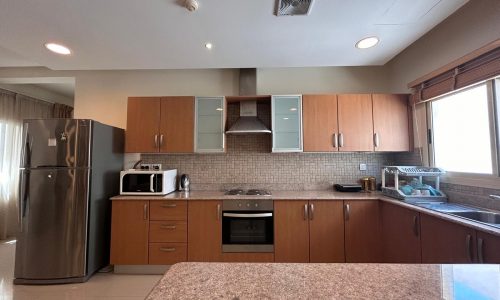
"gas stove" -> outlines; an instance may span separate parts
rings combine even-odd
[[[225,192],[225,195],[232,195],[251,196],[271,196],[271,192],[266,190],[254,189],[245,190],[241,189],[232,189]]]

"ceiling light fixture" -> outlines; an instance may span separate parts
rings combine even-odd
[[[63,55],[68,55],[72,53],[71,50],[67,47],[63,45],[55,43],[47,43],[46,42],[45,47],[52,52]]]
[[[378,44],[379,40],[379,38],[375,36],[371,36],[373,37],[368,37],[361,40],[356,43],[356,48],[363,49],[370,48]]]
[[[206,43],[205,46],[207,49],[212,49],[213,46],[212,43]]]

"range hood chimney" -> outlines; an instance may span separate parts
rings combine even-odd
[[[272,132],[270,131],[257,116],[257,100],[245,100],[240,102],[240,118],[232,125],[230,129],[225,132],[228,134],[267,134]],[[257,85],[256,78],[256,68],[246,68],[244,69],[240,69],[239,82],[239,96],[256,96],[256,89]]]

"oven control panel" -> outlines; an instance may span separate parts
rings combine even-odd
[[[222,208],[223,211],[242,211],[246,210],[253,211],[273,211],[273,200],[249,199],[245,200],[243,199],[239,200],[224,200]]]

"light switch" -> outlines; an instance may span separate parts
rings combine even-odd
[[[359,164],[359,170],[362,171],[366,171],[367,169],[367,165],[363,163]]]

